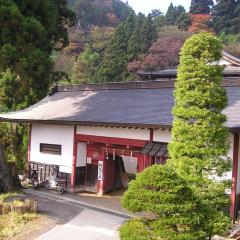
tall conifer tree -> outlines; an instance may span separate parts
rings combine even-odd
[[[167,25],[177,25],[177,23],[178,19],[182,16],[180,15],[186,14],[186,12],[183,6],[179,5],[180,6],[174,6],[173,3],[171,3],[168,8],[167,12],[165,16],[165,21]]]
[[[142,38],[141,33],[141,29],[146,17],[144,16],[146,15],[139,13],[141,14],[138,14],[136,27],[135,28],[128,42],[128,57],[129,61],[136,58],[141,52],[141,44]]]
[[[142,45],[140,54],[141,53],[146,53],[151,45],[156,39],[157,36],[155,27],[153,22],[150,16],[148,16],[143,23],[141,27],[140,33],[141,35],[141,41]]]
[[[212,17],[212,26],[215,30],[217,34],[223,32],[227,34],[236,34],[240,32],[240,1],[230,0],[218,0],[216,4],[213,8],[211,13]]]
[[[193,0],[191,1],[190,12],[192,14],[209,14],[210,12],[210,7],[214,4],[213,0]]]
[[[118,26],[114,35],[109,45],[105,51],[103,60],[99,68],[96,73],[94,78],[96,82],[119,82],[127,79],[128,75],[127,68],[128,56],[127,54],[128,42],[133,32],[136,25],[136,15],[132,11],[128,16],[126,20]]]
[[[175,92],[176,104],[173,111],[174,117],[172,137],[174,138],[170,144],[169,150],[172,162],[180,173],[191,179],[201,179],[212,174],[214,169],[218,174],[221,170],[222,163],[225,163],[222,157],[227,155],[228,147],[227,141],[228,131],[224,125],[226,121],[226,117],[221,113],[227,104],[227,98],[225,90],[221,87],[222,73],[222,67],[216,64],[221,58],[222,46],[220,40],[207,33],[200,33],[187,40],[180,54],[180,65],[178,69],[178,75],[175,88]]]
[[[167,24],[170,25],[174,25],[177,19],[176,12],[176,10],[172,2],[171,2],[166,13],[165,18]]]
[[[3,93],[2,104],[10,110],[14,110],[22,108],[34,103],[39,100],[45,95],[50,85],[53,81],[53,63],[51,59],[52,51],[61,49],[67,46],[68,42],[68,37],[67,26],[74,23],[74,14],[67,8],[67,4],[65,0],[58,1],[48,0],[44,1],[38,0],[30,1],[8,0],[0,0],[0,80],[1,90]],[[6,73],[7,77],[3,77]]]

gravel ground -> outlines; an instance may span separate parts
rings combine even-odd
[[[32,197],[39,201],[39,213],[48,217],[52,219],[57,223],[55,224],[63,224],[68,222],[71,220],[80,213],[83,209],[82,209],[78,207],[67,204],[63,202],[64,203],[57,202],[53,200],[47,199],[40,197],[34,197],[36,196]],[[30,195],[29,195],[30,197],[32,196]]]

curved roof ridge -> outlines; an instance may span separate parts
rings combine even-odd
[[[240,59],[225,51],[223,51],[223,59],[224,59],[230,62],[235,65],[239,66],[240,68]]]

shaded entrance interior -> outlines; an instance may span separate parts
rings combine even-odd
[[[78,149],[77,158],[78,156],[75,177],[75,191],[98,193],[101,191],[104,193],[110,193],[122,189],[126,189],[128,186],[128,182],[135,178],[136,174],[142,171],[146,168],[154,164],[164,164],[168,158],[167,149],[167,143],[152,142],[148,142],[143,146],[134,146],[115,144],[108,144],[96,142],[78,142]]]

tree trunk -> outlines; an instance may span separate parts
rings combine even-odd
[[[18,180],[18,175],[15,168],[15,171],[11,171],[11,169],[5,157],[4,152],[2,145],[0,145],[0,182],[2,183],[4,192],[14,191],[20,189],[21,185],[19,179]],[[13,172],[14,174],[11,173]]]

